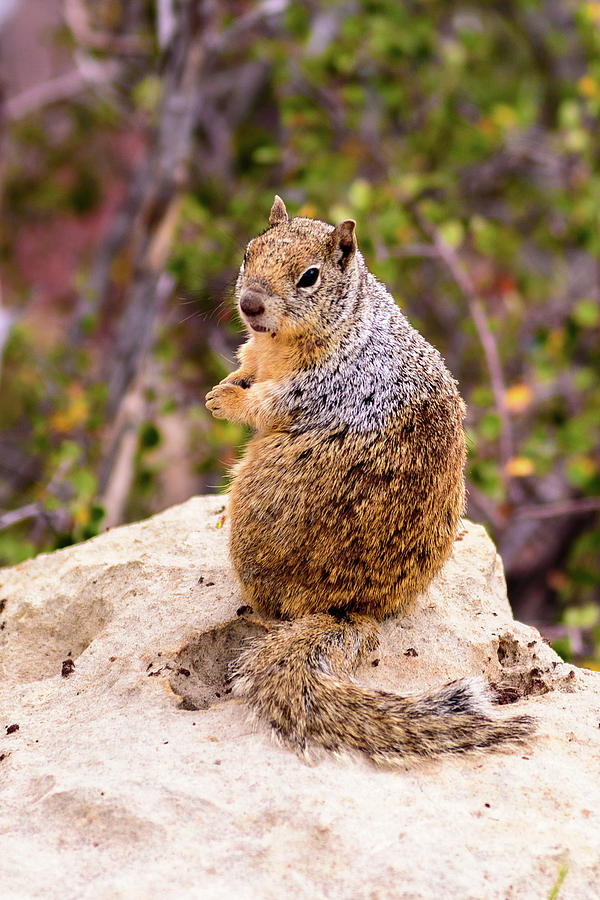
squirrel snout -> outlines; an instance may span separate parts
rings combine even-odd
[[[242,296],[240,300],[240,308],[245,315],[249,317],[252,317],[260,315],[265,312],[265,306],[262,295],[257,291],[247,290]]]

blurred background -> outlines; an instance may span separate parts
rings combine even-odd
[[[600,668],[600,1],[500,0],[483,3],[428,0],[307,0],[0,0],[0,566],[84,539],[108,527],[147,516],[196,493],[219,491],[247,436],[241,427],[212,419],[203,406],[204,393],[231,369],[242,333],[232,305],[232,290],[245,243],[265,226],[275,190],[283,196],[290,212],[334,221],[357,219],[359,243],[373,272],[388,285],[412,322],[441,350],[467,401],[469,516],[487,525],[503,556],[513,608],[518,616],[537,625],[565,657]]]

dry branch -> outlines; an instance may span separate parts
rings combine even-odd
[[[16,121],[44,107],[75,98],[90,87],[95,88],[101,87],[117,80],[120,72],[120,66],[109,60],[101,63],[95,60],[93,66],[80,64],[77,68],[65,74],[36,85],[5,100],[2,109],[2,117],[7,121]]]
[[[92,50],[102,51],[114,55],[144,55],[152,51],[151,43],[146,39],[133,35],[103,32],[98,31],[90,26],[88,10],[83,0],[64,0],[63,9],[64,18],[79,46]]]
[[[41,515],[46,515],[46,512],[40,503],[34,502],[26,505],[18,509],[8,511],[0,515],[0,530],[3,530],[17,523],[31,518],[35,518]]]
[[[414,204],[407,203],[420,227],[432,240],[432,245],[414,245],[402,248],[393,254],[400,256],[422,256],[441,260],[447,267],[453,280],[460,290],[467,304],[483,350],[489,374],[495,404],[500,420],[500,451],[502,466],[501,476],[510,496],[512,483],[507,471],[507,466],[513,455],[513,443],[511,423],[506,401],[506,392],[500,359],[496,343],[488,322],[484,307],[467,270],[454,249],[443,237],[437,228],[423,216]]]
[[[588,498],[571,499],[544,504],[523,506],[516,509],[514,514],[516,518],[523,519],[533,519],[556,518],[564,516],[569,516],[580,515],[600,511],[600,497],[590,497]]]

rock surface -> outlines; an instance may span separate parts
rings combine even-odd
[[[512,620],[500,561],[483,528],[467,523],[445,568],[410,617],[384,624],[378,665],[363,668],[361,681],[401,692],[424,689],[465,674],[480,673],[521,699],[499,714],[525,711],[539,718],[538,733],[525,750],[410,764],[393,771],[379,770],[360,758],[320,757],[310,766],[274,743],[263,728],[250,725],[244,706],[228,694],[225,668],[246,635],[261,630],[238,613],[239,593],[227,560],[227,527],[219,527],[222,504],[218,497],[196,498],[142,523],[115,529],[89,542],[0,571],[0,891],[2,898],[45,898],[374,898],[598,898],[600,871],[600,675],[562,663],[534,630]]]

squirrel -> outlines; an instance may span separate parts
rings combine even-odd
[[[366,689],[353,682],[352,673],[378,645],[378,623],[387,617],[405,613],[448,558],[464,511],[465,406],[441,356],[409,323],[386,288],[370,273],[357,246],[353,219],[334,226],[315,219],[288,216],[283,200],[275,195],[267,230],[249,242],[235,287],[239,311],[250,336],[238,353],[239,368],[208,392],[205,404],[215,417],[249,425],[255,432],[234,472],[229,501],[231,559],[242,588],[242,603],[279,622],[240,653],[232,672],[235,690],[283,742],[305,756],[315,744],[332,751],[358,750],[380,764],[394,764],[409,756],[421,757],[522,743],[533,729],[533,720],[524,714],[505,720],[493,716],[487,689],[480,678],[459,680],[423,697],[404,698],[384,691]]]

